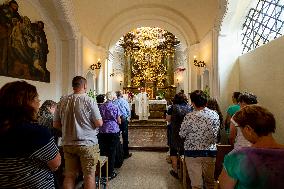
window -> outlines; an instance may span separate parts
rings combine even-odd
[[[255,8],[251,8],[247,16],[243,25],[242,34],[242,44],[243,48],[242,53],[248,52],[266,43],[283,35],[284,31],[284,10],[283,12],[284,6],[284,0],[258,0]]]

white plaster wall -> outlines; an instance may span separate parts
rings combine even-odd
[[[240,47],[238,39],[238,33],[227,33],[229,34],[219,36],[219,40],[218,44],[219,48],[218,53],[218,59],[219,69],[218,67],[220,86],[220,107],[224,116],[226,115],[226,109],[232,102],[231,98],[234,91],[239,91],[239,74],[238,57],[240,53]]]
[[[239,57],[240,73],[240,90],[246,90],[252,92],[258,96],[259,104],[267,108],[275,115],[277,126],[277,130],[275,136],[279,142],[284,143],[284,119],[283,115],[284,99],[284,84],[283,86],[284,78],[284,63],[283,65],[284,56],[283,52],[284,46],[284,37],[282,37],[272,41],[267,44],[256,49],[251,52],[246,54]]]
[[[197,70],[201,77],[201,82],[203,79],[203,73],[205,69],[207,69],[209,72],[209,86],[211,95],[212,95],[213,87],[213,83],[212,85],[213,80],[212,73],[212,64],[213,50],[212,46],[213,44],[212,31],[211,31],[206,34],[206,35],[201,41],[199,46],[199,50],[200,52],[198,57],[197,55],[197,61],[204,61],[206,65],[206,68],[202,68],[201,67],[197,68]],[[202,82],[201,84],[201,88],[199,89],[203,90],[205,89],[205,85],[204,87]]]
[[[198,75],[197,71],[197,67],[193,65],[194,57],[194,56],[198,56],[199,52],[199,44],[194,44],[196,45],[191,45],[189,48],[189,56],[188,68],[189,66],[188,73],[189,77],[188,78],[189,81],[188,82],[189,84],[188,85],[189,93],[198,88],[197,85],[197,79]]]
[[[58,78],[58,73],[56,72],[60,71],[60,69],[56,69],[57,67],[56,52],[56,42],[54,34],[53,34],[51,26],[46,22],[45,23],[45,27],[44,29],[47,37],[47,41],[49,50],[49,52],[47,56],[47,62],[46,64],[47,68],[50,72],[50,83],[48,83],[36,81],[27,80],[28,83],[35,85],[38,91],[41,102],[43,102],[48,99],[54,100],[55,101],[59,100],[59,99],[61,95],[61,91],[56,91],[58,87],[58,85],[60,85],[61,78]],[[31,22],[34,22],[40,20],[44,20],[41,16],[41,15],[35,7],[27,1],[21,0],[16,0],[19,5],[19,11],[18,11],[21,16],[26,16],[30,18]],[[8,77],[0,76],[0,87],[2,87],[5,83],[14,81],[19,80],[23,80],[21,79]],[[1,0],[0,3],[1,5],[4,1],[5,0]]]
[[[82,76],[86,77],[86,76],[90,70],[90,66],[97,63],[99,59],[102,65],[101,69],[94,70],[92,73],[93,73],[93,81],[89,80],[88,81],[88,87],[87,91],[92,90],[96,90],[96,93],[101,94],[101,93],[105,93],[105,88],[106,75],[107,73],[105,72],[106,66],[106,53],[105,49],[99,46],[94,45],[90,40],[83,36],[82,37],[82,64],[83,74]]]

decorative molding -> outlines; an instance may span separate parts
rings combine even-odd
[[[79,27],[76,20],[74,16],[75,13],[74,12],[73,3],[70,2],[70,0],[53,0],[54,5],[56,8],[59,15],[59,17],[58,16],[60,22],[66,22],[67,26],[71,27],[69,28],[65,28],[68,34],[68,36],[74,39],[78,39],[81,36],[79,30],[80,32]],[[62,15],[62,18],[59,18],[61,17]]]
[[[186,65],[188,60],[188,56],[187,49],[183,50],[181,48],[177,47],[175,54],[175,64],[173,65],[173,69],[176,70],[179,68],[185,68],[185,64]]]
[[[219,31],[221,30],[221,27],[223,23],[223,20],[228,12],[228,8],[229,0],[219,0],[219,5],[218,14],[214,24],[214,30]]]
[[[114,51],[113,54],[114,58],[113,63],[113,71],[115,75],[124,75],[125,64],[125,60],[124,53],[119,51]]]

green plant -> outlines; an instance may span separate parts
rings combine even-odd
[[[210,98],[210,87],[209,89],[208,85],[206,85],[204,90],[202,91],[206,94],[207,98]]]
[[[96,94],[95,90],[91,90],[91,88],[88,93],[87,91],[87,95],[92,98],[95,99],[96,99],[97,94]]]
[[[161,92],[159,92],[158,95],[159,100],[166,98],[165,97],[165,92],[163,91]]]

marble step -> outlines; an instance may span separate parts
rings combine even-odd
[[[154,151],[168,151],[167,140],[167,130],[165,126],[164,127],[158,126],[147,126],[143,125],[145,126],[130,126],[129,129],[129,148],[132,150]]]

